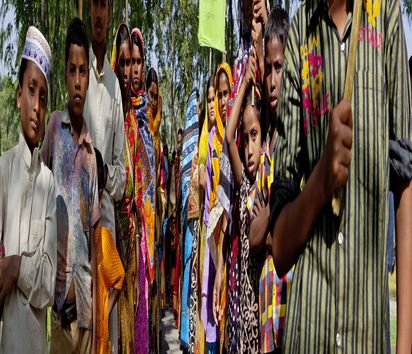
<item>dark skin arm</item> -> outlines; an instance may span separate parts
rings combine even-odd
[[[19,277],[21,261],[21,256],[15,255],[11,255],[13,256],[8,256],[0,259],[0,306],[3,306],[5,298],[13,291],[16,286]]]
[[[241,112],[244,98],[246,91],[250,86],[256,82],[256,65],[255,52],[254,48],[252,53],[249,57],[248,65],[246,71],[245,76],[242,82],[230,114],[230,118],[228,121],[226,128],[226,139],[228,147],[230,160],[235,183],[239,186],[242,175],[242,163],[236,143],[235,138],[235,132]]]
[[[411,295],[412,291],[412,259],[411,255],[412,245],[412,220],[410,216],[412,208],[412,182],[399,183],[396,191],[395,189],[396,221],[396,250],[397,292],[397,344],[396,353],[411,353],[412,349],[412,299]]]
[[[268,235],[269,231],[269,219],[270,211],[269,204],[264,205],[264,203],[261,199],[257,193],[254,203],[252,221],[250,227],[248,236],[249,242],[250,251],[253,253],[258,253],[262,248],[267,240]]]
[[[309,238],[312,230],[323,208],[332,198],[334,192],[345,185],[348,179],[351,160],[352,134],[352,110],[348,101],[343,100],[333,109],[330,121],[327,141],[321,156],[310,176],[303,190],[295,200],[285,205],[281,211],[272,230],[272,253],[277,273],[280,278],[284,276],[296,262],[301,252]],[[302,210],[307,211],[302,214]]]

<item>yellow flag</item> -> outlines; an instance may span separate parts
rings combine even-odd
[[[226,4],[226,0],[199,0],[199,23],[198,36],[199,44],[205,46],[217,49],[222,52],[225,52],[225,24]]]

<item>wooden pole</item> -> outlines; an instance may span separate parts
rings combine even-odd
[[[363,2],[362,0],[355,0],[354,3],[352,25],[351,33],[350,38],[350,43],[347,68],[345,82],[344,93],[343,98],[351,103],[352,99],[353,86],[355,70],[357,53],[358,43],[358,36],[359,28],[361,20],[362,6]],[[335,216],[339,216],[342,208],[341,209],[343,198],[343,188],[335,192],[332,201],[332,209]]]
[[[125,0],[125,13],[126,25],[129,26],[128,15],[128,0]]]
[[[78,5],[79,17],[82,21],[83,19],[83,0],[78,0]]]
[[[209,73],[211,76],[212,72],[212,48],[209,48]]]

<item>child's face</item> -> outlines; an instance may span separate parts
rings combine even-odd
[[[259,118],[255,109],[251,105],[246,105],[243,115],[243,139],[245,162],[246,173],[251,181],[255,180],[260,161],[261,147],[261,128]]]
[[[228,108],[230,90],[228,78],[225,72],[221,72],[219,76],[218,85],[218,104],[219,114],[222,120],[222,122],[225,127],[226,123],[227,106]]]
[[[215,109],[215,105],[214,101],[215,97],[215,91],[213,86],[211,86],[208,88],[207,99],[207,105],[209,125],[209,130],[214,126],[216,122]]]
[[[22,86],[18,88],[17,95],[17,106],[20,111],[21,119],[22,132],[31,151],[36,147],[42,138],[44,133],[44,120],[47,103],[47,83],[43,74],[36,64],[30,61],[27,61],[27,66],[23,78]]]
[[[143,60],[139,47],[135,44],[133,44],[132,47],[132,82],[133,88],[136,92],[140,90],[142,85]]]
[[[69,55],[67,63],[65,76],[69,102],[68,103],[70,114],[77,118],[82,117],[89,81],[89,73],[86,52],[87,49],[82,46],[71,43],[69,50]]]
[[[155,81],[152,81],[149,88],[148,87],[148,92],[149,102],[151,106],[154,113],[156,113],[158,108],[158,87]]]
[[[95,43],[100,45],[104,45],[106,40],[106,36],[109,20],[109,0],[90,0],[90,10],[92,26],[92,38]]]
[[[282,43],[278,38],[270,39],[266,44],[265,69],[265,80],[264,80],[266,103],[270,113],[272,117],[275,115],[279,99],[281,94],[280,89],[281,87],[282,71],[284,60],[284,51]]]
[[[131,65],[131,56],[130,49],[128,41],[125,41],[120,45],[119,50],[118,63],[116,71],[116,75],[118,78],[121,89],[122,97],[124,99],[129,96],[130,87]]]

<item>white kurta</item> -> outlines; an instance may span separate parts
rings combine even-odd
[[[56,275],[57,239],[56,238],[56,203],[54,181],[51,171],[43,164],[37,147],[33,152],[32,156],[24,138],[20,132],[19,144],[0,157],[0,235],[4,243],[6,256],[15,255],[21,255],[21,266],[17,286],[5,300],[2,319],[2,331],[0,335],[0,353],[44,353],[46,349],[46,307],[53,304]]]
[[[106,56],[105,56],[103,69],[100,74],[97,69],[97,60],[91,46],[89,51],[90,59],[90,64],[89,85],[84,110],[84,117],[91,137],[93,146],[99,150],[108,169],[107,181],[103,195],[102,208],[100,212],[100,226],[109,228],[115,238],[114,201],[118,201],[122,199],[124,193],[125,183],[125,164],[123,148],[124,148],[124,120],[120,87],[116,76],[112,69]]]

